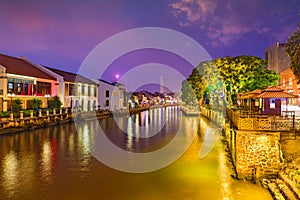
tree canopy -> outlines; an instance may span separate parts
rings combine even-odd
[[[265,67],[267,62],[258,57],[252,56],[242,56],[232,57],[226,56],[228,57],[218,58],[214,60],[201,63],[198,67],[194,69],[192,73],[187,80],[196,95],[198,102],[204,102],[201,100],[205,97],[209,97],[213,104],[218,103],[219,100],[225,96],[224,101],[226,102],[228,107],[232,107],[236,94],[242,92],[248,92],[257,89],[262,89],[271,85],[278,85],[279,75],[274,71],[269,70]],[[188,93],[184,90],[187,88],[182,88],[182,93]]]
[[[290,35],[286,43],[286,51],[290,59],[291,63],[290,67],[294,73],[294,74],[298,80],[299,83],[300,81],[300,24],[298,24],[298,26],[296,30]]]

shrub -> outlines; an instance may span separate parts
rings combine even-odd
[[[30,115],[30,110],[24,110],[24,117],[29,117]]]

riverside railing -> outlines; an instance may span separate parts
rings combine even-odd
[[[295,115],[290,116],[261,115],[257,113],[252,112],[248,112],[240,110],[235,111],[231,109],[227,109],[226,112],[227,118],[231,120],[235,127],[240,130],[245,130],[276,131],[283,131],[300,130],[300,118],[296,118]]]

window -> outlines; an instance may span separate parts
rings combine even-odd
[[[50,93],[51,91],[51,83],[41,82],[37,82],[37,95],[39,96],[43,96],[47,94],[52,94]]]
[[[88,95],[90,98],[91,94],[91,86],[89,86],[87,87],[88,91]]]
[[[285,77],[282,81],[283,86],[285,86]]]
[[[74,84],[69,84],[69,96],[75,96],[75,88]]]
[[[289,78],[289,86],[292,86],[292,78]]]
[[[106,105],[108,108],[109,104],[109,100],[106,100]]]
[[[109,97],[109,90],[106,90],[106,97]]]
[[[14,83],[12,82],[8,82],[8,93],[10,93],[14,92]]]
[[[94,87],[94,97],[98,96],[97,95],[97,89],[98,88]]]
[[[275,99],[270,99],[270,109],[275,109]]]
[[[86,96],[85,91],[85,86],[83,84],[81,87],[81,94],[82,96]]]

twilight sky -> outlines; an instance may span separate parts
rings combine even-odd
[[[2,0],[0,8],[0,53],[18,57],[22,55],[37,63],[69,71],[76,72],[85,58],[99,43],[116,34],[130,29],[142,27],[161,27],[176,30],[189,36],[201,44],[212,58],[227,56],[246,55],[264,56],[264,49],[277,41],[284,42],[300,21],[299,13],[300,5],[300,0],[175,0],[53,0],[49,1],[41,0]],[[115,62],[122,68],[115,66],[102,77],[109,81],[114,73],[123,73],[131,67],[132,54],[128,60],[123,57]],[[154,57],[150,57],[155,61],[172,65],[172,62],[162,62],[157,53],[152,51]],[[145,62],[149,62],[149,56],[151,52],[147,52]],[[169,58],[163,54],[163,58]],[[136,56],[141,60],[142,56]],[[191,73],[187,70],[186,74]]]

